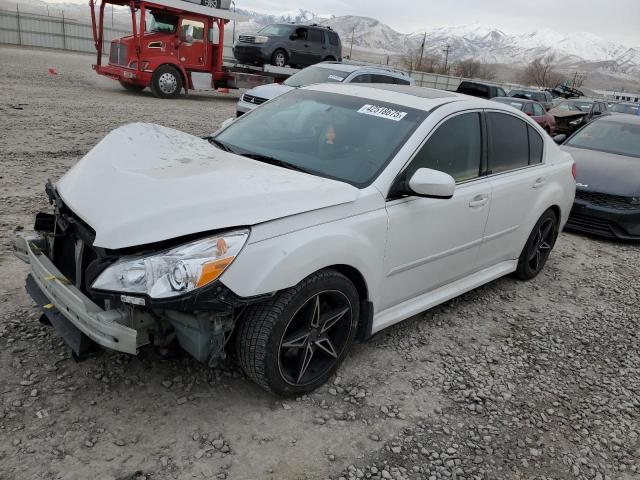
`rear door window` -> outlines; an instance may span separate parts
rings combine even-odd
[[[371,78],[372,83],[391,84],[392,84],[396,83],[394,77],[380,74],[373,74],[372,73]]]
[[[458,182],[470,180],[480,175],[482,150],[482,138],[479,113],[467,113],[452,117],[439,126],[416,155],[407,169],[407,178],[411,177],[419,168],[428,168],[441,171],[450,175]],[[464,135],[459,134],[464,131]]]
[[[310,29],[309,32],[309,40],[314,43],[324,43],[324,34],[321,30],[315,29]]]
[[[486,119],[488,131],[488,154],[489,170],[494,174],[505,172],[524,167],[529,165],[529,154],[528,125],[523,121],[513,116],[501,113],[493,112],[486,113]]]
[[[522,110],[525,114],[532,115],[533,115],[533,108],[531,103],[525,103],[523,106]]]
[[[541,105],[537,104],[533,104],[533,112],[534,116],[543,116],[545,115],[545,111],[543,107]]]

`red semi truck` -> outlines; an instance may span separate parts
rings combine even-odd
[[[251,88],[289,75],[288,69],[268,75],[251,73],[248,69],[235,66],[225,66],[223,56],[225,25],[230,21],[243,20],[242,16],[230,11],[196,4],[181,0],[102,0],[98,6],[96,0],[90,0],[93,36],[98,58],[93,68],[97,73],[119,81],[124,88],[131,91],[140,91],[147,87],[159,98],[172,98],[180,95],[181,91],[224,88]],[[129,7],[131,11],[132,35],[114,40],[110,44],[108,61],[104,64],[102,52],[105,8],[107,4]]]

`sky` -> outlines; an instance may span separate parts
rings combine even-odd
[[[408,33],[439,25],[466,24],[477,22],[495,27],[507,33],[522,33],[547,28],[566,34],[576,32],[590,32],[608,40],[636,47],[640,46],[640,0],[324,0],[320,3],[316,0],[236,0],[237,7],[272,13],[278,13],[302,8],[318,14],[356,15],[373,17],[401,32]]]

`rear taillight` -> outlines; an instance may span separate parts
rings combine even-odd
[[[574,160],[572,167],[572,175],[575,181],[576,179],[577,181],[577,169],[575,161]]]

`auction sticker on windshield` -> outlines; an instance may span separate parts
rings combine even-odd
[[[395,121],[399,121],[403,119],[407,114],[407,112],[398,111],[387,107],[378,106],[376,105],[367,104],[358,110],[358,114],[359,113],[370,115]]]

